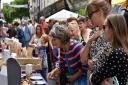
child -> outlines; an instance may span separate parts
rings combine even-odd
[[[46,48],[48,45],[48,36],[45,34],[43,34],[40,39],[41,42],[40,53],[39,52],[41,59],[42,57],[42,76],[43,76],[45,80],[47,80],[46,76],[48,72],[48,66],[47,57]]]

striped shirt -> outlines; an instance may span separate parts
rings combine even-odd
[[[73,40],[72,42],[71,40],[70,46],[68,52],[62,49],[60,51],[60,57],[61,55],[59,63],[59,67],[61,71],[66,70],[66,73],[70,75],[74,74],[75,73],[80,69],[82,68],[82,65],[80,59],[80,54],[82,50],[83,46],[82,43],[76,42],[78,41]]]

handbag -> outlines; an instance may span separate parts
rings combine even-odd
[[[118,81],[116,76],[115,76],[111,78],[109,82],[112,84],[110,85],[119,85],[119,81]]]
[[[32,51],[32,56],[34,57],[38,57],[39,53],[39,48],[34,48]]]

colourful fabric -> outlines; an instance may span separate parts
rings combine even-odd
[[[82,37],[83,36],[79,35],[77,36],[77,40],[81,42],[82,41]]]
[[[60,56],[60,61],[59,65],[61,70],[66,69],[67,74],[70,74],[70,75],[75,73],[76,72],[83,67],[82,66],[82,65],[80,61],[80,54],[82,50],[83,46],[82,44],[77,42],[78,41],[72,41],[70,47],[69,46],[69,51],[67,52],[62,49],[61,50],[60,54],[61,58]],[[69,68],[72,69],[72,72],[70,73]]]
[[[33,43],[36,44],[40,44],[40,38],[35,35],[34,34],[34,38]]]
[[[87,85],[87,75],[81,75],[75,82],[74,82],[66,85]]]
[[[56,63],[58,60],[58,48],[54,46],[52,50],[53,54],[53,65],[55,68]]]
[[[82,71],[82,67],[83,67],[80,60],[80,54],[82,50],[83,46],[82,43],[76,41],[76,40],[72,40],[74,41],[71,41],[70,46],[68,51],[63,50],[65,49],[60,49],[60,56],[59,67],[63,75],[59,78],[64,79],[59,81],[63,81],[61,82],[66,81],[63,83],[66,83],[68,76],[70,76],[76,73],[80,68]],[[66,84],[64,85],[87,85],[87,75],[86,73],[87,71],[84,72],[83,70],[83,73],[77,80],[72,83]]]
[[[42,22],[41,27],[42,25],[42,30],[46,30],[44,29],[48,28],[48,24],[46,22]]]
[[[75,36],[71,36],[73,37],[71,38],[80,42],[82,41],[82,39],[81,35],[76,35],[78,36],[73,35]]]
[[[25,39],[26,41],[30,41],[31,37],[32,37],[32,35],[28,27],[26,25],[24,32]]]
[[[16,38],[18,39],[21,44],[22,42],[22,47],[26,47],[25,36],[23,30],[18,27],[16,28],[17,34]]]

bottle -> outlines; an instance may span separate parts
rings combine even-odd
[[[32,75],[32,64],[27,64],[26,67],[26,78],[29,80]]]
[[[2,43],[0,41],[0,54],[2,51]]]

